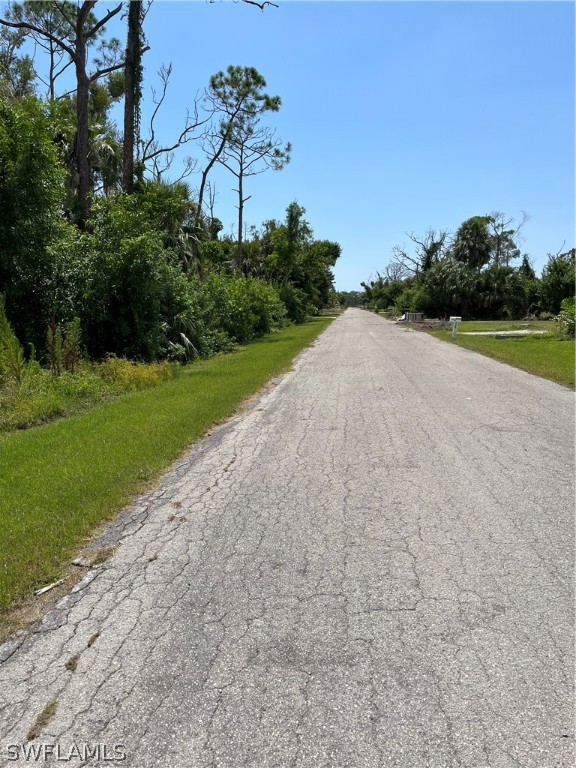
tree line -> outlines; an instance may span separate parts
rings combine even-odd
[[[395,246],[389,263],[376,277],[361,284],[364,290],[362,304],[374,309],[423,312],[429,317],[445,317],[456,315],[478,319],[519,319],[527,317],[546,318],[559,314],[563,301],[573,299],[575,292],[575,249],[550,254],[541,276],[537,276],[529,256],[522,253],[518,245],[520,232],[526,217],[518,223],[500,211],[489,214],[474,216],[463,222],[454,234],[430,228],[424,235],[408,234],[409,245]]]
[[[5,314],[20,341],[41,352],[56,328],[79,328],[85,350],[93,359],[112,354],[147,360],[166,358],[182,360],[219,351],[320,311],[334,293],[332,269],[341,252],[338,243],[315,239],[303,207],[294,201],[287,206],[283,218],[266,220],[260,227],[247,226],[245,211],[250,176],[267,170],[281,170],[290,159],[292,149],[265,121],[281,108],[281,97],[267,93],[265,79],[254,67],[232,66],[215,74],[187,112],[172,141],[161,143],[156,125],[170,84],[171,65],[163,66],[151,97],[144,97],[143,60],[149,45],[144,31],[149,4],[134,1],[101,11],[97,1],[25,2],[10,4],[0,23],[0,276]],[[223,235],[210,173],[219,164],[234,178],[238,215],[235,237]],[[188,159],[175,178],[174,159],[189,147],[201,160]],[[107,34],[107,24],[121,18],[125,31],[124,42]],[[115,103],[124,106],[121,129],[111,116]],[[143,105],[151,115],[146,127],[142,123]],[[35,45],[36,59],[29,56],[30,42]],[[243,0],[251,6],[273,5]]]

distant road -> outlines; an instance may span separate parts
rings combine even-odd
[[[288,374],[245,412],[193,449],[154,492],[121,517],[102,541],[118,545],[117,554],[47,616],[43,627],[0,649],[0,765],[26,765],[18,746],[47,704],[57,701],[55,713],[31,745],[58,745],[61,753],[99,748],[99,757],[65,764],[114,765],[114,755],[133,768],[242,768],[573,768],[574,396],[568,389],[352,308],[331,325]]]

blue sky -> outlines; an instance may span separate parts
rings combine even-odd
[[[293,143],[292,162],[281,172],[268,172],[249,181],[246,221],[257,226],[266,218],[283,218],[285,207],[294,199],[304,206],[316,237],[339,241],[344,252],[335,270],[337,289],[352,290],[391,259],[392,245],[408,241],[405,232],[422,233],[431,227],[455,230],[466,217],[498,210],[520,219],[523,210],[531,216],[524,228],[522,246],[540,271],[548,253],[574,246],[574,4],[566,2],[280,2],[264,12],[240,3],[155,2],[146,21],[151,50],[145,56],[146,76],[150,83],[161,62],[173,62],[174,72],[169,102],[163,116],[162,131],[176,130],[186,105],[214,72],[231,64],[255,66],[267,79],[268,92],[282,96],[282,110],[270,120],[281,137]],[[233,178],[220,172],[217,179],[217,212],[228,233],[236,218]]]
[[[575,5],[570,2],[351,2],[277,0],[279,7],[262,11],[241,3],[176,2],[156,0],[149,11],[145,28],[150,47],[144,58],[147,98],[161,63],[174,65],[171,87],[158,124],[159,137],[169,143],[179,131],[186,110],[214,73],[232,64],[256,67],[267,80],[269,93],[282,96],[282,109],[267,122],[293,147],[292,162],[281,172],[270,171],[247,181],[246,222],[258,226],[268,218],[283,218],[286,206],[295,199],[305,208],[316,237],[339,241],[344,252],[335,270],[337,289],[353,290],[392,259],[392,246],[407,242],[406,232],[423,233],[430,227],[455,230],[465,218],[498,210],[519,219],[525,210],[530,218],[523,231],[522,250],[530,255],[539,272],[546,261],[547,253],[574,247],[574,47]],[[229,234],[236,220],[234,178],[222,169],[214,177],[217,190],[216,212]],[[199,155],[198,148],[191,144],[183,154]]]

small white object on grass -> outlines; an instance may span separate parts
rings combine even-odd
[[[49,585],[44,587],[37,590],[35,590],[34,594],[35,596],[39,596],[64,583],[64,579],[61,579],[55,582],[54,582]]]
[[[462,316],[450,316],[449,320],[452,325],[452,337],[454,340],[457,336],[457,329],[458,323],[462,320]]]

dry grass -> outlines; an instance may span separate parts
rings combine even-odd
[[[36,719],[33,725],[28,732],[27,736],[27,740],[30,741],[38,737],[47,724],[52,720],[56,713],[58,704],[57,700],[53,700],[47,704]]]

